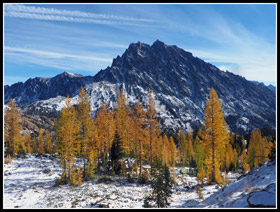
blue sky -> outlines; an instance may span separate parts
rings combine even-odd
[[[261,81],[267,84],[276,84],[276,4],[4,4],[4,84],[11,84],[38,76],[43,77],[52,77],[65,71],[85,75],[94,75],[99,71],[111,65],[113,58],[123,54],[128,45],[139,41],[150,45],[158,39],[169,45],[175,45],[210,63],[215,65],[222,70],[227,70],[251,80]]]

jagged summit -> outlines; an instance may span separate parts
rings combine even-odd
[[[147,44],[143,43],[139,41],[135,43],[130,43],[128,49],[128,50],[134,48],[141,48],[143,46],[150,46]]]
[[[156,46],[157,44],[157,46],[162,45],[160,46],[165,46],[167,45],[163,42],[157,39],[152,45],[152,46]]]

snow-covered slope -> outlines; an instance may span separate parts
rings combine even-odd
[[[97,208],[101,207],[120,208],[143,208],[144,199],[151,191],[151,186],[141,184],[135,179],[129,183],[126,177],[107,177],[107,180],[99,176],[92,180],[84,182],[80,187],[73,187],[66,185],[56,186],[55,181],[61,174],[62,170],[58,159],[48,155],[42,156],[27,154],[27,158],[16,158],[9,164],[4,164],[4,181],[3,203],[4,208]],[[275,207],[276,199],[276,168],[275,163],[267,162],[262,166],[255,169],[241,177],[236,173],[228,173],[227,177],[230,183],[224,187],[216,185],[205,185],[201,186],[204,199],[200,199],[197,190],[197,178],[184,174],[184,168],[177,168],[171,169],[171,173],[177,173],[176,184],[173,188],[173,193],[169,200],[171,208],[233,208],[264,207]],[[82,165],[82,160],[77,160],[76,165]]]
[[[236,181],[224,187],[196,205],[194,201],[187,201],[182,207],[196,207],[219,208],[237,208],[260,207],[276,207],[276,166],[275,162],[268,161],[261,166],[256,168],[242,176]]]

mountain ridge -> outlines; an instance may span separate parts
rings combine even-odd
[[[44,100],[55,97],[59,96],[59,95],[72,97],[76,95],[81,86],[85,86],[89,82],[93,81],[93,76],[83,76],[79,74],[73,74],[68,72],[64,72],[53,77],[40,77],[30,78],[23,83],[21,82],[16,83],[10,86],[5,84],[4,89],[4,103],[7,104],[11,97],[16,103],[20,105],[27,105],[35,102],[39,100]]]
[[[205,103],[209,95],[209,92],[212,87],[216,90],[222,103],[225,117],[231,129],[244,131],[265,126],[275,127],[275,116],[276,100],[275,93],[265,86],[247,80],[243,77],[227,71],[222,71],[215,66],[206,62],[186,51],[174,45],[168,45],[158,40],[151,45],[139,42],[130,44],[123,54],[114,58],[111,66],[101,70],[94,76],[90,76],[84,77],[80,75],[73,75],[64,73],[64,78],[68,81],[66,84],[66,91],[62,89],[60,94],[54,93],[48,97],[31,99],[37,101],[29,102],[29,107],[34,107],[41,108],[47,113],[47,107],[52,108],[49,104],[48,99],[63,96],[70,92],[69,96],[73,99],[77,99],[78,90],[83,85],[91,100],[93,112],[96,112],[102,99],[112,107],[119,91],[120,87],[124,88],[129,102],[133,105],[139,98],[144,105],[148,89],[151,89],[157,104],[158,115],[162,122],[162,124],[168,128],[176,128],[193,129],[202,123]],[[5,91],[5,103],[12,92],[6,92],[9,91],[9,86]],[[16,103],[23,103],[24,96],[20,98],[15,98]],[[71,91],[68,85],[75,85]],[[58,103],[60,100],[56,104],[59,109]]]

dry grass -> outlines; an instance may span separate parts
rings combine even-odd
[[[248,181],[246,178],[244,181],[245,186],[243,190],[243,192],[250,192],[248,193],[252,192],[253,189],[252,189],[248,183]]]
[[[8,164],[12,162],[12,159],[10,155],[8,154],[6,158],[5,159],[5,163]]]

